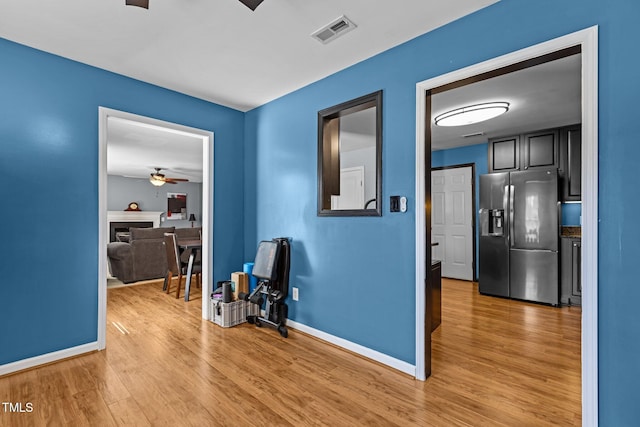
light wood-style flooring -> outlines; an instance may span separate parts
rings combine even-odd
[[[33,412],[8,413],[0,406],[0,426],[110,426],[114,425],[225,426],[379,425],[384,426],[526,426],[581,424],[580,333],[580,308],[556,308],[478,295],[477,284],[443,279],[442,325],[433,333],[433,373],[426,383],[315,339],[292,329],[285,340],[275,330],[244,324],[227,330],[201,319],[199,293],[188,303],[161,292],[162,283],[112,289],[108,291],[107,350],[0,378],[0,402],[32,403]]]

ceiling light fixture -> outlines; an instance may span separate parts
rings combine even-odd
[[[161,186],[165,184],[167,182],[163,179],[165,175],[159,174],[152,174],[149,179],[150,183],[155,186]]]
[[[482,122],[498,116],[507,112],[510,104],[507,102],[491,102],[489,103],[478,104],[452,110],[439,115],[434,120],[436,126],[462,126]]]

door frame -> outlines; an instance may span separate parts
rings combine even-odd
[[[415,190],[416,206],[426,209],[416,209],[415,287],[416,291],[416,336],[415,340],[416,379],[424,381],[430,368],[430,360],[425,359],[425,348],[430,349],[430,336],[425,333],[425,311],[426,301],[425,282],[427,278],[426,264],[430,250],[427,246],[428,230],[425,223],[430,215],[430,194],[426,185],[426,165],[430,163],[430,128],[426,124],[431,115],[427,91],[437,87],[575,46],[581,46],[582,140],[582,232],[583,254],[581,269],[583,281],[582,310],[582,413],[583,425],[598,425],[598,419],[598,26],[593,26],[570,34],[417,83],[416,88],[416,163]]]
[[[472,281],[477,281],[477,270],[476,255],[477,257],[476,246],[477,242],[476,238],[476,186],[475,163],[468,163],[464,164],[459,164],[439,167],[431,168],[431,172],[440,170],[444,170],[471,167],[471,197],[472,201],[471,210],[472,238]]]
[[[202,319],[209,319],[209,313],[208,296],[212,290],[213,274],[213,187],[213,170],[214,136],[213,132],[181,125],[135,114],[99,106],[99,125],[98,188],[99,192],[98,221],[99,239],[98,258],[99,262],[98,269],[98,349],[103,350],[106,346],[107,279],[107,257],[106,248],[109,240],[107,218],[107,165],[108,121],[110,117],[136,122],[143,126],[159,128],[165,131],[184,134],[201,139],[203,144],[202,151],[203,172],[202,197]]]

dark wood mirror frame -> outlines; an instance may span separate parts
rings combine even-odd
[[[351,100],[318,112],[318,216],[382,216],[382,90]],[[370,108],[375,108],[375,132],[376,156],[375,163],[376,167],[375,176],[376,181],[375,198],[375,208],[369,209],[347,209],[337,210],[331,209],[331,196],[340,194],[340,180],[339,121],[335,119],[365,110]]]

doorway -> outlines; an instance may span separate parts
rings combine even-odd
[[[431,174],[432,188],[431,194],[432,206],[431,222],[432,232],[431,242],[433,259],[442,261],[442,277],[471,281],[475,278],[475,237],[474,214],[475,210],[474,197],[474,164],[432,168]]]
[[[208,296],[212,289],[212,262],[213,212],[212,208],[213,200],[213,132],[194,128],[121,111],[99,107],[99,174],[98,178],[99,188],[99,255],[98,282],[99,286],[98,299],[98,350],[106,348],[107,263],[106,248],[109,241],[109,230],[107,218],[107,147],[109,136],[109,120],[129,121],[141,127],[155,129],[174,134],[183,135],[198,139],[202,144],[202,225],[202,289],[201,308],[202,318],[209,319],[209,313]]]
[[[431,216],[431,185],[429,177],[431,157],[431,134],[430,129],[431,113],[429,92],[435,88],[472,78],[485,73],[494,72],[500,68],[527,61],[579,45],[581,52],[581,81],[582,107],[581,119],[582,143],[582,236],[583,255],[581,269],[581,276],[583,280],[582,312],[582,415],[584,420],[598,420],[598,323],[597,300],[598,274],[597,245],[598,181],[598,77],[598,48],[597,44],[598,30],[596,26],[577,32],[475,65],[418,83],[416,101],[416,206],[425,206],[425,210],[417,209],[416,215],[416,379],[426,380],[426,373],[430,371],[430,337],[425,329],[426,286],[431,255],[430,242],[431,234],[426,226]]]

